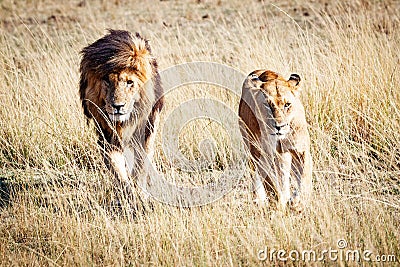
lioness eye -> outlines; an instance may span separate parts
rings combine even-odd
[[[132,85],[133,83],[133,81],[132,80],[128,80],[127,83],[127,85]]]
[[[291,103],[285,103],[284,106],[285,108],[289,108],[291,105]]]

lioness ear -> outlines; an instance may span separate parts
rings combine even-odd
[[[246,83],[247,83],[248,88],[257,90],[260,89],[260,85],[263,83],[260,79],[257,74],[253,73],[250,73],[245,82]]]
[[[288,82],[292,88],[292,91],[295,96],[297,96],[299,95],[301,90],[300,89],[299,84],[301,80],[300,76],[297,74],[291,74],[289,79]]]
[[[300,76],[297,74],[291,74],[291,75],[288,81],[291,86],[298,86],[301,80]]]

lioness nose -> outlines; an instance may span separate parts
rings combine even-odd
[[[125,103],[113,103],[112,106],[114,108],[118,111],[125,106]]]
[[[287,122],[286,124],[276,125],[275,124],[275,128],[279,131],[280,131],[280,129],[288,125]]]

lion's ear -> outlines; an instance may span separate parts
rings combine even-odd
[[[297,74],[291,74],[289,79],[288,81],[290,85],[296,87],[294,86],[298,86],[301,80],[300,76]]]
[[[261,84],[264,83],[260,80],[259,76],[254,73],[252,73],[248,76],[248,80],[251,85],[251,88],[255,89],[259,89]]]
[[[297,74],[291,74],[289,79],[288,82],[292,88],[292,92],[297,96],[299,95],[301,90],[299,85],[301,80],[300,76]]]

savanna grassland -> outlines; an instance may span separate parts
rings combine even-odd
[[[362,258],[365,253],[379,266],[384,261],[395,261],[399,264],[400,254],[400,2],[395,0],[313,1],[225,1],[100,1],[0,0],[0,266],[115,266],[138,265],[194,266],[249,266],[261,264],[313,265],[325,250],[338,250],[338,259],[326,257],[319,264],[346,266],[360,264],[343,257],[347,250],[358,250]],[[244,75],[257,68],[268,68],[289,77],[290,73],[298,73],[302,78],[302,95],[312,142],[314,194],[310,206],[301,214],[281,213],[269,208],[258,208],[252,201],[250,168],[238,169],[236,186],[224,197],[202,207],[180,208],[153,201],[153,209],[133,217],[110,208],[110,197],[113,191],[112,179],[104,164],[97,146],[93,122],[87,125],[79,101],[78,90],[80,49],[104,35],[107,28],[116,28],[139,32],[149,39],[161,71],[186,62],[213,62],[232,67]],[[194,163],[201,156],[202,139],[211,140],[213,151],[209,156],[210,166],[188,172],[163,153],[161,133],[157,141],[156,162],[158,169],[178,184],[200,184],[218,178],[225,170],[245,162],[235,115],[239,102],[238,95],[211,84],[188,84],[166,94],[161,123],[179,123],[179,113],[172,121],[169,115],[183,102],[193,99],[214,99],[224,103],[232,112],[226,114],[226,121],[218,122],[202,118],[186,124],[178,135],[181,153]],[[298,251],[301,255],[295,260],[280,261],[276,253],[269,257],[273,250]],[[317,259],[302,259],[301,252],[315,251]],[[240,85],[234,84],[232,90],[240,92]]]

